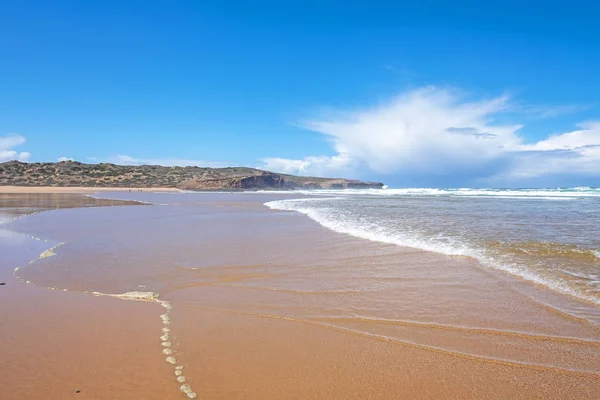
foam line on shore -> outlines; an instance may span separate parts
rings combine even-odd
[[[178,364],[178,359],[174,356],[175,351],[171,349],[172,345],[171,338],[171,330],[169,327],[171,320],[169,315],[172,310],[172,305],[167,301],[159,299],[159,294],[154,292],[132,291],[118,294],[104,293],[96,291],[90,292],[86,291],[82,292],[96,296],[103,296],[112,297],[124,300],[143,301],[157,303],[165,309],[165,313],[159,316],[163,325],[160,336],[162,351],[166,362],[174,366],[174,371],[177,384],[184,383],[180,387],[180,391],[185,394],[188,398],[193,399],[198,396],[193,390],[189,383],[185,383],[186,379],[183,373],[184,366]],[[55,250],[66,243],[61,242],[42,252],[38,258],[31,261],[28,266],[42,259],[56,255]],[[24,280],[16,274],[22,267],[18,267],[14,269],[14,274],[17,279]],[[45,289],[68,291],[67,289],[61,289],[53,287],[48,287]],[[34,239],[48,241],[40,238],[31,237]],[[28,280],[24,283],[31,284],[32,282]]]
[[[153,203],[136,199],[128,199],[109,197],[101,197],[97,195],[87,194],[83,196],[97,200],[105,200],[122,201],[126,201],[139,203],[147,205],[163,205],[165,204],[161,204]],[[111,192],[106,192],[109,193]]]
[[[159,299],[159,294],[154,292],[133,291],[117,294],[104,293],[95,291],[91,292],[85,290],[83,293],[90,294],[97,296],[103,296],[112,297],[124,300],[129,300],[151,302],[155,302],[164,308],[166,312],[160,315],[161,321],[164,326],[161,330],[162,351],[166,362],[174,366],[174,373],[177,383],[180,384],[180,391],[185,394],[187,398],[194,399],[198,396],[193,390],[190,384],[186,383],[187,379],[183,374],[184,366],[178,364],[178,359],[174,356],[174,352],[171,348],[172,344],[170,340],[171,331],[168,326],[171,322],[169,314],[173,310],[170,302]],[[32,260],[26,265],[30,265],[40,260],[56,255],[56,250],[60,247],[66,244],[66,242],[60,242],[43,251],[36,259]],[[27,233],[14,232],[34,240],[49,243],[57,243],[52,241],[40,238]],[[25,281],[26,284],[34,284],[29,280],[25,280],[17,274],[24,266],[14,268],[13,274],[18,280]],[[67,292],[66,288],[47,287],[46,289],[55,291],[60,290]],[[16,219],[31,215],[36,213],[32,213],[14,218],[6,222],[12,222]],[[153,205],[152,203],[140,202],[146,204]]]
[[[36,211],[25,214],[14,216],[6,220],[2,221],[0,221],[0,225],[7,225],[13,223],[13,222],[23,218],[31,216],[42,212],[48,211],[50,210],[43,210],[39,211]],[[30,237],[34,237],[33,236],[25,234],[22,234]],[[15,232],[11,231],[11,232],[15,233],[19,232]]]
[[[161,330],[161,335],[159,338],[161,342],[162,353],[165,357],[166,362],[174,366],[174,375],[178,384],[184,383],[180,387],[180,391],[186,395],[189,399],[194,399],[198,396],[193,390],[189,383],[185,383],[187,380],[183,374],[184,366],[180,365],[175,355],[176,351],[172,349],[172,335],[169,326],[171,322],[170,313],[172,310],[172,306],[170,302],[159,299],[159,294],[154,292],[148,292],[134,291],[117,294],[109,294],[94,291],[90,294],[97,296],[106,296],[126,300],[153,302],[157,303],[165,309],[165,313],[160,315],[161,322],[164,326]]]
[[[42,259],[50,257],[57,255],[56,254],[55,250],[67,243],[63,242],[60,242],[55,245],[45,250],[41,253],[37,259],[31,261],[26,265],[30,265]],[[16,274],[24,267],[20,266],[13,269],[13,275],[19,280],[23,281],[23,279]],[[25,234],[23,235],[38,241],[43,241],[49,243],[49,240],[39,238],[32,235]],[[24,282],[28,284],[32,282],[28,280]],[[47,288],[53,290],[59,290],[56,288]]]
[[[66,243],[62,242],[46,250],[40,254],[39,259],[47,258],[48,257],[55,256],[56,254],[55,250]]]

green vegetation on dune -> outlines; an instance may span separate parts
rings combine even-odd
[[[172,167],[153,165],[127,166],[104,163],[98,164],[86,164],[75,161],[69,161],[54,163],[25,163],[17,161],[0,163],[0,185],[19,186],[75,186],[98,187],[163,187],[193,190],[245,190],[268,189],[330,189],[353,188],[381,188],[384,184],[377,182],[366,182],[337,178],[302,177],[275,173],[247,167],[207,168],[193,166],[185,167]]]

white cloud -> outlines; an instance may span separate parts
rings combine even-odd
[[[508,176],[532,178],[548,175],[568,174],[573,175],[600,176],[600,121],[592,121],[577,125],[581,129],[566,133],[552,135],[546,139],[533,144],[519,146],[516,150],[515,157],[515,164],[512,169],[507,172]]]
[[[353,165],[352,161],[347,154],[340,154],[332,157],[322,156],[308,156],[301,160],[293,160],[281,158],[270,158],[264,159],[261,168],[282,173],[306,175],[328,175],[343,174]]]
[[[600,149],[600,123],[590,123],[581,126],[581,130],[554,136],[534,144],[525,144],[524,138],[519,135],[521,124],[500,124],[494,123],[504,114],[515,111],[507,95],[476,101],[467,100],[457,90],[429,87],[403,93],[387,102],[371,108],[339,113],[304,122],[302,126],[325,136],[332,144],[333,156],[311,156],[300,159],[265,158],[263,168],[305,175],[355,174],[366,171],[382,175],[411,176],[446,176],[473,181],[492,180],[499,177],[508,178],[530,177],[563,173],[600,174],[598,154]]]
[[[528,105],[514,106],[515,111],[521,112],[525,114],[531,114],[536,115],[541,118],[552,118],[564,115],[572,114],[588,110],[593,108],[594,104],[577,104],[555,105],[533,105]]]
[[[222,167],[226,166],[223,162],[218,162],[198,160],[194,160],[171,158],[144,159],[136,158],[126,155],[117,154],[117,155],[110,158],[106,161],[108,162],[121,165],[152,165],[175,166],[189,166],[212,167]]]
[[[28,161],[31,156],[30,152],[18,152],[12,149],[26,142],[25,138],[17,134],[11,134],[0,137],[0,162],[3,162],[12,160],[16,160],[24,162]]]
[[[302,166],[293,172],[305,174],[321,173],[332,168],[349,172],[359,167],[365,167],[373,172],[382,174],[393,173],[416,172],[424,174],[444,174],[456,166],[485,165],[503,156],[505,152],[502,147],[519,145],[522,140],[515,134],[521,125],[495,125],[490,122],[495,115],[504,112],[508,107],[508,97],[502,96],[487,100],[471,102],[463,101],[457,91],[428,87],[402,94],[388,102],[369,109],[343,113],[303,123],[306,128],[323,134],[330,140],[337,155],[333,157],[308,157],[302,160],[265,160],[265,167],[288,166],[288,172],[296,165]]]
[[[60,157],[56,160],[59,162],[75,161],[73,160],[75,159],[67,157],[63,156],[64,157]]]

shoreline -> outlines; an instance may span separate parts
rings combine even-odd
[[[374,234],[370,231],[338,224],[336,220],[324,218],[317,213],[301,208],[292,207],[296,199],[278,200],[265,203],[266,207],[276,211],[291,211],[305,216],[327,229],[340,234],[347,235],[363,240],[394,245],[401,247],[453,257],[467,257],[479,263],[482,267],[494,272],[499,272],[507,277],[515,278],[529,285],[533,288],[541,288],[559,297],[564,297],[580,303],[595,307],[600,307],[600,299],[575,292],[558,282],[553,281],[546,277],[541,277],[521,268],[506,266],[484,255],[482,251],[472,247],[467,253],[464,249],[451,251],[437,249],[431,245],[423,245],[419,243],[412,245],[400,242],[392,236]],[[600,318],[596,323],[600,326]]]
[[[1,236],[0,251],[9,256],[0,258],[0,281],[4,283],[0,290],[0,312],[3,316],[0,333],[3,339],[0,345],[0,374],[7,380],[2,389],[2,395],[8,398],[27,398],[62,399],[73,396],[103,400],[149,398],[178,399],[177,388],[170,379],[169,370],[160,354],[147,351],[153,347],[162,327],[159,304],[153,305],[139,301],[128,301],[112,296],[95,296],[91,293],[62,290],[40,286],[18,278],[15,274],[17,270],[56,255],[54,251],[62,245],[32,235],[5,230],[9,234]],[[45,209],[31,213],[25,213],[21,217],[30,217],[53,209]]]
[[[176,188],[144,188],[96,187],[66,187],[44,186],[0,186],[0,194],[5,193],[48,193],[57,194],[61,193],[72,194],[87,194],[101,192],[137,192],[141,191],[152,192],[181,192],[181,190]]]
[[[476,263],[351,237],[330,230],[301,214],[269,210],[261,204],[262,196],[256,199],[237,195],[214,194],[194,199],[192,216],[201,217],[194,225],[177,219],[164,229],[175,234],[171,226],[184,230],[170,242],[194,244],[185,257],[167,247],[154,249],[145,241],[138,245],[150,254],[118,253],[132,267],[168,264],[168,279],[158,291],[172,306],[170,341],[177,344],[177,361],[186,366],[185,380],[198,392],[198,398],[293,398],[292,393],[301,393],[306,398],[398,398],[528,398],[535,393],[550,398],[592,398],[597,386],[593,380],[600,375],[593,365],[599,332],[581,326],[510,292],[489,273],[477,270]],[[112,260],[97,252],[114,238],[115,231],[86,244],[84,254],[77,251],[86,226],[102,220],[140,219],[131,215],[158,216],[147,207],[132,207],[127,214],[109,206],[103,209],[71,209],[60,213],[63,221],[77,220],[81,225],[73,234],[53,227],[49,232],[69,244],[31,270],[22,270],[30,280],[69,291],[54,296],[69,296],[59,308],[73,307],[73,291],[82,291],[86,280],[101,293],[125,293],[138,278],[123,274],[121,286],[99,276],[112,273],[100,268]],[[127,231],[125,225],[117,232],[125,250],[138,241],[133,232],[153,240],[161,234],[148,227]],[[20,221],[18,228],[35,235],[57,217],[42,212],[32,221]],[[385,307],[370,319],[342,312],[347,305],[367,310]],[[171,371],[161,378],[170,392],[167,398],[182,398]],[[156,328],[148,329],[149,355],[160,354],[160,343],[155,339]],[[155,208],[166,222],[181,212],[177,207]],[[436,265],[442,267],[440,278],[433,282],[421,269]],[[73,269],[81,255],[92,265],[80,275]],[[156,370],[174,368],[163,357],[150,362]],[[116,306],[103,315],[109,320],[132,307]],[[186,230],[204,235],[202,242],[188,242]],[[363,286],[382,286],[378,291],[362,291]],[[569,385],[582,386],[575,392],[566,391]],[[464,276],[459,287],[453,276]],[[181,263],[180,258],[194,260],[194,264]],[[405,271],[397,277],[398,262]],[[72,272],[56,275],[64,267]],[[90,304],[78,308],[85,313]],[[518,309],[522,315],[508,314]],[[384,306],[393,299],[393,307]],[[95,230],[107,228],[96,224]]]

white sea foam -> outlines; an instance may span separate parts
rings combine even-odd
[[[473,188],[449,188],[445,189],[441,188],[421,188],[383,189],[352,189],[330,190],[305,190],[289,191],[284,193],[301,194],[311,196],[315,195],[338,196],[360,195],[377,196],[446,196],[506,198],[527,198],[553,200],[560,198],[600,197],[600,188],[578,187],[579,188],[533,189],[503,189]],[[265,191],[262,193],[281,193],[283,192]]]
[[[477,259],[483,265],[504,271],[522,278],[547,287],[558,292],[595,303],[600,305],[600,300],[592,295],[574,290],[565,282],[539,275],[525,266],[514,263],[501,262],[487,255],[484,249],[475,248],[463,242],[449,239],[444,241],[430,240],[395,231],[387,231],[377,224],[345,218],[341,218],[328,210],[310,206],[313,200],[332,200],[331,199],[293,199],[272,201],[264,204],[273,210],[295,211],[306,215],[323,226],[336,232],[342,233],[367,240],[414,248],[455,256],[465,256]]]
[[[175,357],[171,356],[170,356],[165,359],[168,363],[175,365],[176,363],[177,365],[177,361]]]
[[[50,248],[42,252],[37,259],[30,261],[29,264],[30,265],[40,260],[56,255],[55,250],[66,243],[61,242],[56,244]],[[49,243],[50,241],[43,239],[30,235],[25,234],[24,236],[29,237],[38,241],[43,241]],[[17,274],[23,267],[16,267],[13,271],[14,276],[22,280]],[[28,284],[33,283],[27,279],[26,283]],[[47,288],[53,290],[58,290],[55,288]]]
[[[96,195],[91,195],[89,194],[84,196],[98,200],[104,200],[125,201],[130,201],[144,204],[149,205],[154,205],[156,204],[136,199],[126,199],[114,197],[103,197]]]
[[[304,199],[295,199],[291,200],[284,200],[272,201],[264,204],[271,209],[299,212],[306,215],[323,226],[334,231],[373,241],[399,245],[407,247],[419,248],[424,250],[451,255],[473,256],[470,249],[465,246],[445,245],[437,243],[428,243],[409,236],[404,236],[400,234],[388,234],[379,227],[371,224],[365,225],[358,224],[353,221],[344,220],[336,217],[332,217],[327,211],[307,206]],[[321,200],[332,200],[330,199],[318,199]]]
[[[127,292],[122,294],[114,295],[114,297],[131,300],[148,301],[152,302],[156,300],[158,298],[158,294],[153,292],[147,292],[133,291],[131,292]]]
[[[170,318],[169,318],[168,314],[163,314],[161,315],[160,316],[160,317],[164,324],[168,324],[170,322]]]
[[[181,387],[181,391],[185,393],[188,398],[194,399],[198,396],[192,389],[189,384],[185,383],[187,379],[183,376],[183,366],[177,365],[177,359],[173,356],[174,352],[171,348],[173,344],[169,341],[169,333],[172,331],[166,326],[170,324],[170,319],[169,314],[172,309],[172,306],[169,301],[159,300],[159,294],[147,291],[134,291],[118,294],[104,293],[95,291],[90,293],[96,296],[102,296],[113,297],[125,300],[143,301],[150,302],[157,302],[166,310],[165,314],[159,315],[164,326],[162,330],[163,335],[159,338],[162,340],[163,354],[166,356],[165,361],[175,366],[174,372],[178,383],[184,383]],[[38,259],[42,259],[56,255],[55,250],[65,243],[59,243],[41,253]],[[39,241],[42,240],[48,242],[48,241],[29,235],[25,235]],[[16,267],[14,270],[14,276],[22,267]],[[27,284],[33,283],[30,281],[26,281]],[[52,287],[51,290],[59,290]],[[68,289],[61,289],[66,292]],[[38,260],[33,260],[32,263]]]
[[[171,303],[163,300],[159,300],[159,293],[149,292],[132,291],[120,294],[109,294],[98,292],[92,292],[93,295],[100,296],[106,296],[129,300],[155,302],[159,303],[166,310],[166,314],[161,314],[160,318],[164,326],[162,329],[162,335],[160,337],[163,355],[167,356],[164,361],[174,366],[174,372],[178,383],[182,383],[186,382],[186,378],[183,375],[183,366],[177,365],[178,361],[174,355],[175,353],[172,349],[172,343],[169,339],[171,330],[168,326],[170,323],[170,319],[169,314],[172,309]],[[189,384],[186,383],[181,386],[181,391],[185,393],[188,398],[196,398],[197,394],[194,392]]]
[[[164,308],[168,311],[167,312],[171,311],[172,307],[170,303],[168,301],[160,300],[157,299],[156,301]]]
[[[184,384],[180,386],[180,389],[182,392],[187,394],[192,393],[192,390],[189,384]]]
[[[95,291],[91,293],[96,296],[102,296],[113,297],[126,300],[146,301],[150,302],[154,302],[158,300],[159,294],[152,292],[144,292],[134,291],[118,294],[109,294]]]
[[[58,244],[46,250],[40,254],[39,259],[43,259],[48,257],[55,256],[56,254],[55,250],[59,247],[65,244],[63,243],[58,243]]]

